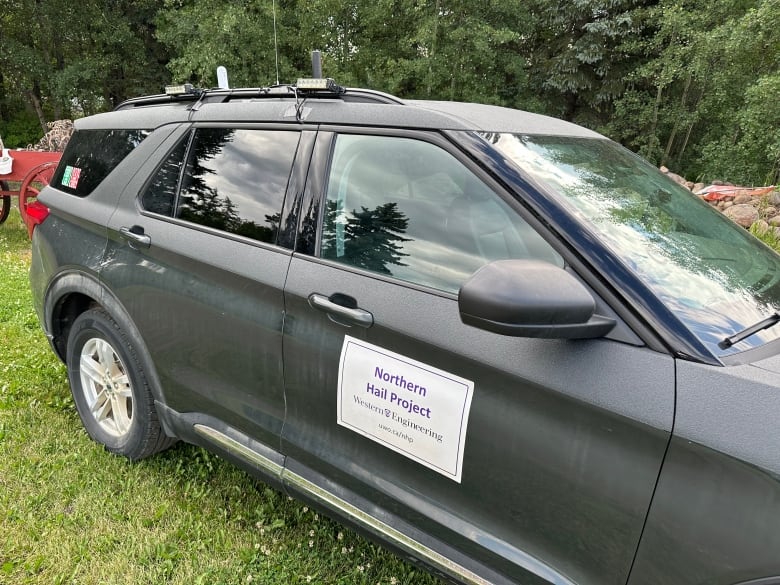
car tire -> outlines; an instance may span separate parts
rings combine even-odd
[[[70,385],[77,410],[89,436],[108,450],[131,460],[139,460],[167,448],[177,441],[164,434],[157,414],[152,393],[137,353],[120,326],[105,310],[99,308],[86,311],[75,320],[68,336],[66,360]]]

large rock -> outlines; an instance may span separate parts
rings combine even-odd
[[[677,183],[689,189],[690,190],[692,188],[693,184],[689,187],[688,182],[685,178],[677,174],[672,172],[665,166],[662,166],[658,168],[661,172],[665,174],[671,179]]]
[[[751,205],[745,204],[738,204],[727,208],[724,212],[725,215],[743,227],[748,228],[759,219],[759,213],[757,209]]]
[[[780,207],[780,191],[775,190],[771,192],[767,195],[767,200],[768,204],[776,207]]]

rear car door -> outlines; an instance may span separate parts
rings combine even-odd
[[[123,304],[142,334],[157,369],[169,408],[180,413],[208,413],[220,422],[210,426],[228,425],[276,448],[284,416],[281,351],[283,311],[282,288],[292,252],[278,244],[284,201],[302,132],[296,130],[249,126],[242,127],[197,125],[180,131],[163,146],[165,154],[148,163],[157,167],[142,171],[129,185],[109,225],[107,261],[100,275]]]
[[[563,266],[566,259],[540,235],[541,225],[487,175],[440,136],[430,133],[341,130],[320,131],[307,186],[309,198],[301,213],[301,230],[285,288],[286,321],[283,340],[287,413],[282,439],[288,482],[319,486],[321,493],[335,494],[344,516],[392,540],[407,553],[430,560],[452,575],[476,581],[475,575],[497,582],[606,584],[626,582],[671,430],[674,398],[674,367],[672,357],[650,350],[620,321],[611,338],[575,341],[507,337],[463,325],[458,314],[457,289],[481,264],[507,258],[533,258]],[[600,312],[611,310],[597,297]],[[439,553],[456,561],[442,563]]]

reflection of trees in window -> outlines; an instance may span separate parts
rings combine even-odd
[[[329,199],[326,207],[325,230],[322,243],[322,257],[337,259],[347,264],[380,273],[391,274],[390,265],[407,266],[401,260],[406,254],[402,252],[402,244],[411,240],[400,235],[406,232],[409,220],[403,212],[399,211],[397,202],[389,202],[370,209],[362,206],[360,211],[355,210],[348,215],[338,209],[337,202]]]
[[[182,194],[179,212],[179,217],[184,220],[229,232],[234,232],[241,222],[234,205],[229,197],[221,199],[216,189],[204,186],[200,191],[189,189],[186,195]]]
[[[233,232],[242,223],[235,206],[229,197],[222,198],[216,189],[209,186],[207,176],[216,174],[215,170],[205,165],[221,152],[224,146],[233,139],[234,131],[227,129],[207,129],[198,131],[189,159],[184,188],[181,193],[179,202],[178,217],[184,220],[225,231]]]
[[[711,303],[713,298],[727,299],[732,292],[739,294],[746,290],[769,306],[776,306],[780,297],[780,271],[775,254],[755,248],[743,230],[734,229],[729,220],[713,210],[682,187],[665,178],[649,164],[606,140],[588,138],[535,136],[511,136],[514,140],[542,159],[542,163],[522,151],[516,158],[519,165],[542,182],[551,186],[572,201],[591,223],[600,230],[605,241],[663,294],[679,300],[684,294],[689,307]],[[485,140],[498,145],[507,135],[483,134]],[[617,230],[613,227],[631,228]]]
[[[188,140],[182,139],[157,172],[153,180],[143,195],[142,204],[145,210],[167,216],[172,216],[174,209],[174,204],[182,165],[185,157]]]
[[[281,213],[265,214],[265,226],[244,215],[229,195],[220,194],[214,183],[220,169],[211,161],[225,152],[225,146],[234,141],[236,133],[235,129],[199,129],[194,140],[183,187],[180,196],[177,215],[180,219],[260,241],[274,243],[279,226]],[[222,163],[226,166],[234,162],[229,159]]]
[[[577,202],[587,202],[598,207],[602,217],[595,216],[595,209],[591,210],[593,221],[605,220],[610,223],[629,225],[643,232],[649,237],[660,237],[681,227],[672,220],[666,209],[672,198],[670,193],[653,184],[652,178],[640,164],[605,140],[518,135],[514,138],[529,150],[538,154],[552,165],[563,178],[559,181],[557,176],[543,177],[556,186],[567,196]],[[502,135],[496,134],[484,134],[486,139],[495,144]]]
[[[240,235],[260,241],[267,242],[273,242],[278,231],[281,215],[279,212],[271,215],[265,215],[265,220],[268,225],[260,225],[253,221],[241,221],[235,230],[230,230],[239,235]]]

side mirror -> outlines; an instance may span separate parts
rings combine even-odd
[[[521,337],[581,339],[602,337],[616,325],[615,320],[595,315],[595,301],[587,289],[576,279],[560,267],[544,262],[532,260],[503,260],[490,263],[479,269],[460,289],[458,301],[461,319],[464,324],[504,335]]]

